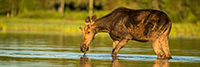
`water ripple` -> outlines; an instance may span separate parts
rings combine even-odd
[[[0,50],[0,56],[9,57],[27,58],[48,58],[63,59],[81,59],[79,58],[83,56],[83,53],[77,53],[61,52],[50,52],[34,51],[14,51],[4,50]],[[155,55],[144,55],[128,54],[119,54],[118,57],[119,55],[119,59],[127,60],[142,61],[153,61],[158,57]],[[173,59],[169,60],[169,62],[189,62],[200,63],[200,57],[188,56],[173,56]],[[88,53],[85,55],[91,59],[98,59],[111,60],[112,58],[110,54],[106,54],[92,53]]]

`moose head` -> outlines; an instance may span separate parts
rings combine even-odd
[[[80,46],[81,52],[85,53],[87,50],[88,52],[89,46],[94,39],[94,37],[97,32],[95,31],[95,27],[92,25],[94,24],[96,19],[96,15],[93,15],[91,18],[91,20],[89,16],[85,19],[85,27],[84,28],[80,27],[78,28],[81,29],[83,36]]]

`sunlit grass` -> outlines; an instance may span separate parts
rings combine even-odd
[[[27,19],[11,18],[0,18],[1,26],[2,28],[3,26],[3,31],[9,32],[13,31],[18,32],[35,32],[33,33],[44,32],[58,33],[69,34],[81,34],[81,30],[80,32],[79,27],[84,27],[85,23],[84,24],[84,20],[76,21],[70,21],[58,19]],[[184,23],[173,23],[172,28],[170,35],[170,37],[176,37],[193,38],[200,38],[200,24]]]
[[[79,26],[84,26],[85,22],[84,24],[84,21],[72,21],[60,20],[44,19],[45,20],[39,19],[19,19],[15,18],[9,19],[4,18],[2,19],[1,17],[1,22],[2,22],[7,25],[6,31],[19,31],[24,32],[22,31],[38,32],[62,32],[66,34],[71,34],[81,32],[79,29]]]
[[[172,29],[170,35],[172,37],[181,37],[194,38],[200,38],[200,25],[196,24],[188,23],[173,23],[172,25]]]

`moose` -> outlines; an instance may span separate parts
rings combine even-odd
[[[110,36],[113,41],[113,47],[111,56],[114,57],[118,55],[119,50],[125,46],[129,40],[135,40],[141,42],[150,42],[157,56],[157,59],[172,59],[169,48],[168,42],[169,34],[171,29],[172,23],[170,19],[167,15],[167,14],[163,12],[158,10],[148,9],[142,9],[136,10],[123,7],[119,7],[110,13],[98,19],[97,19],[96,15],[93,15],[90,19],[89,15],[85,20],[85,26],[84,28],[80,27],[78,28],[82,30],[83,37],[81,42],[80,47],[81,52],[85,53],[89,48],[89,46],[94,39],[95,34],[96,34],[99,32],[105,32],[109,33]]]

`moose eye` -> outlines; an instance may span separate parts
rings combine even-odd
[[[88,35],[90,32],[91,31],[88,31]]]

